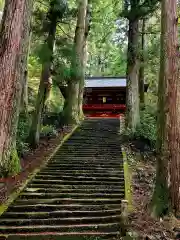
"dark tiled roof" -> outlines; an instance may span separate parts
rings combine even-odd
[[[95,87],[99,88],[97,87],[126,87],[126,78],[124,77],[86,77],[85,80],[85,87],[91,88]]]

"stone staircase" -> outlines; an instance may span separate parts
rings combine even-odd
[[[82,124],[63,145],[45,167],[32,179],[14,202],[0,218],[0,236],[8,236],[8,239],[62,239],[70,239],[68,237],[73,236],[71,239],[99,239],[105,238],[112,239],[120,234],[122,230],[121,215],[121,200],[124,199],[124,182],[123,163],[118,132],[119,132],[119,119],[87,119]]]

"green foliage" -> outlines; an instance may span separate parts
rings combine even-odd
[[[15,175],[20,172],[21,168],[20,163],[20,161],[17,150],[15,149],[17,148],[13,149],[12,149],[10,158],[11,158],[9,169],[9,174],[11,175]]]
[[[62,95],[58,87],[54,84],[51,89],[49,96],[46,102],[46,108],[47,112],[59,113],[63,110],[64,100]]]
[[[98,5],[94,0],[92,10],[92,22],[89,39],[88,50],[89,54],[87,68],[87,72],[86,70],[87,75],[98,76],[116,76],[125,75],[126,69],[126,51],[127,41],[125,41],[126,37],[125,33],[122,30],[126,24],[124,19],[122,20],[119,19],[119,12],[116,10],[121,8],[121,1],[102,0],[98,2]]]
[[[45,125],[47,126],[42,126],[40,136],[42,137],[40,138],[49,137],[56,137],[58,134],[57,130],[53,127],[55,126],[49,125]]]
[[[42,43],[42,44],[38,46],[36,50],[37,52],[37,54],[39,58],[40,63],[42,64],[46,62],[49,62],[51,58],[52,52],[49,48],[47,44],[46,43]]]
[[[26,116],[21,114],[19,120],[17,132],[17,137],[16,144],[18,155],[22,155],[28,152],[29,150],[29,146],[27,142],[26,144],[26,139],[27,139],[29,132],[30,120]]]
[[[149,106],[145,106],[147,107],[145,109],[140,111],[140,124],[137,128],[136,130],[135,137],[141,139],[141,138],[144,139],[150,140],[149,141],[152,147],[155,147],[156,139],[156,111]]]
[[[0,177],[6,177],[10,176],[15,175],[20,172],[21,168],[20,161],[17,150],[16,149],[16,144],[13,144],[10,154],[10,159],[7,159],[7,163],[6,163],[7,165],[2,167],[1,165],[0,168]]]
[[[4,0],[0,0],[0,11],[2,11],[4,7]]]
[[[156,109],[150,106],[146,106],[145,108],[140,111],[140,123],[137,127],[135,132],[133,133],[129,130],[127,129],[124,134],[129,140],[138,140],[142,141],[145,145],[147,144],[150,148],[154,149],[156,142],[156,115],[157,117]]]

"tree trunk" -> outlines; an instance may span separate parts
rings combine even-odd
[[[154,216],[161,216],[167,214],[169,210],[173,211],[176,215],[180,213],[180,137],[180,93],[179,72],[178,65],[179,63],[177,50],[178,42],[178,34],[176,21],[177,17],[177,4],[176,0],[172,0],[171,4],[169,4],[168,0],[163,0],[162,3],[161,32],[161,58],[159,82],[158,97],[158,111],[157,134],[157,160],[156,183],[152,201],[152,208]]]
[[[141,46],[140,61],[139,78],[139,92],[140,102],[140,106],[144,106],[144,76],[145,78],[144,74],[144,70],[145,64],[144,58],[145,42],[145,19],[143,19],[142,22],[142,28],[141,32],[142,30],[141,37]]]
[[[78,81],[74,81],[70,80],[68,84],[67,91],[67,98],[65,100],[63,112],[63,123],[70,124],[74,124],[78,123],[79,119],[78,112],[78,101],[79,87],[79,83]]]
[[[44,62],[42,66],[42,70],[39,88],[38,93],[35,110],[33,114],[31,127],[30,130],[28,141],[31,145],[31,146],[35,148],[39,143],[41,124],[43,111],[44,109],[45,102],[48,97],[50,91],[51,85],[51,70],[53,55],[53,51],[55,40],[58,17],[57,14],[53,14],[53,10],[50,9],[51,17],[50,15],[51,24],[50,22],[49,32],[47,40],[47,46],[49,53],[49,55],[45,62]],[[54,5],[51,7],[54,8]]]
[[[68,91],[73,91],[72,92],[68,92],[68,98],[65,105],[64,110],[64,117],[68,124],[74,123],[78,123],[79,121],[79,107],[78,109],[79,103],[78,105],[79,97],[79,85],[80,81],[83,77],[83,73],[82,58],[84,42],[85,26],[86,15],[87,9],[88,0],[79,0],[78,12],[77,19],[74,42],[74,47],[75,57],[72,58],[71,66],[72,74],[71,79],[69,82]]]
[[[168,109],[167,116],[166,128],[167,138],[167,144],[169,155],[167,159],[169,162],[168,166],[169,168],[169,177],[168,181],[170,193],[171,206],[171,210],[176,214],[180,214],[180,78],[179,59],[177,50],[178,46],[178,29],[176,21],[177,17],[178,17],[177,12],[177,0],[172,0],[170,5],[168,0],[166,0],[167,20],[167,36],[166,41],[167,63],[167,71],[168,69],[167,76],[167,99],[165,102],[166,106],[165,109]]]
[[[82,120],[84,118],[83,107],[83,99],[84,93],[85,77],[85,69],[87,62],[87,43],[85,39],[85,45],[83,51],[82,67],[82,76],[80,77],[79,84],[79,88],[78,103],[78,115],[80,120]]]
[[[20,164],[16,149],[16,137],[17,127],[19,115],[21,94],[22,88],[22,72],[24,68],[24,63],[23,61],[25,52],[23,50],[29,38],[29,34],[28,36],[30,26],[29,21],[30,15],[32,8],[32,0],[18,0],[14,1],[10,0],[6,0],[5,5],[2,22],[0,36],[0,105],[0,175],[4,176],[17,173],[20,169]]]
[[[137,19],[129,19],[128,43],[127,64],[127,85],[126,104],[127,108],[126,113],[126,128],[129,129],[134,133],[136,128],[139,123],[139,93],[138,74],[139,70],[138,57],[138,32],[139,20]]]
[[[24,64],[24,68],[22,72],[22,82],[23,82],[21,98],[21,112],[23,112],[28,118],[28,61],[30,49],[31,37],[31,32],[29,33],[28,31],[29,36],[29,40],[28,43],[25,44],[24,49],[24,55],[23,53],[24,58],[23,60]],[[28,44],[28,49],[27,47]]]
[[[82,76],[80,77],[79,84],[79,88],[78,105],[78,114],[80,119],[82,119],[84,118],[83,107],[83,98],[84,92],[85,76],[85,72],[87,61],[87,40],[90,28],[91,15],[91,11],[90,6],[88,3],[87,8],[85,22],[85,26],[84,39],[82,55],[81,59],[82,71]]]

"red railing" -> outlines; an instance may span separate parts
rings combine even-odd
[[[83,110],[124,110],[126,109],[126,105],[122,104],[84,104],[83,106]]]

